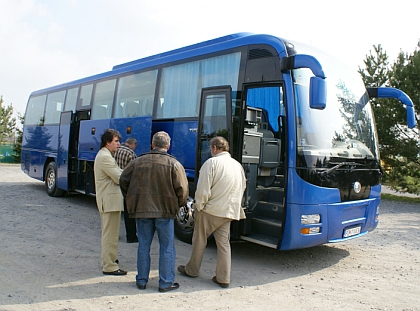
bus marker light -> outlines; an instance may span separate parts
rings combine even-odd
[[[309,228],[302,228],[301,230],[301,234],[309,235],[310,234],[315,234],[320,233],[320,227],[311,227]]]
[[[301,230],[301,234],[309,234],[309,228],[302,228]]]
[[[126,131],[127,134],[131,134],[131,126],[127,126]]]
[[[91,135],[95,135],[96,131],[96,128],[93,127],[91,130]]]
[[[301,224],[311,224],[320,223],[320,214],[312,214],[308,215],[301,215]]]

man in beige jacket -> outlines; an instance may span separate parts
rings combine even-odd
[[[101,138],[101,148],[96,156],[94,164],[95,185],[96,193],[96,200],[101,219],[101,227],[102,233],[101,242],[102,250],[101,254],[103,274],[110,275],[127,275],[126,271],[120,269],[117,260],[118,241],[120,228],[121,216],[123,209],[123,199],[119,185],[119,179],[122,171],[117,164],[113,156],[113,154],[120,145],[121,136],[118,131],[111,129],[106,129]]]
[[[217,253],[216,274],[211,280],[223,288],[229,288],[231,268],[230,225],[232,220],[237,220],[246,218],[242,206],[242,200],[246,185],[246,181],[243,168],[240,163],[230,156],[228,142],[222,137],[215,137],[210,140],[210,145],[212,158],[208,159],[201,168],[195,196],[194,211],[194,218],[195,224],[192,242],[192,253],[189,262],[184,266],[182,265],[178,267],[178,271],[185,276],[194,277],[198,276],[203,256],[207,243],[207,239],[213,232],[217,247]]]

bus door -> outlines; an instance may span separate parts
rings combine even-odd
[[[284,218],[284,162],[284,110],[282,89],[280,85],[250,85],[245,87],[245,95],[242,162],[245,169],[247,179],[246,200],[245,200],[247,224],[242,232],[241,239],[268,246],[276,249],[281,241]]]
[[[230,86],[218,86],[220,87],[203,88],[201,96],[198,128],[197,143],[197,153],[195,175],[196,182],[197,182],[200,168],[207,159],[211,157],[209,143],[211,139],[216,136],[222,136],[228,141],[230,146],[233,147],[232,138],[232,101],[231,96],[232,90]]]
[[[86,191],[86,161],[81,162],[78,157],[79,149],[79,144],[80,122],[84,120],[90,120],[91,110],[81,110],[75,112],[69,135],[70,139],[69,146],[69,168],[68,172],[69,176],[69,191],[75,191],[88,194],[91,192]]]
[[[70,133],[70,129],[72,121],[73,113],[72,111],[61,112],[61,115],[59,129],[58,141],[57,164],[57,184],[58,188],[68,191],[68,185],[69,151]]]

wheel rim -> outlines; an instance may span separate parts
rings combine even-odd
[[[55,173],[53,169],[51,169],[48,171],[47,178],[47,186],[49,190],[53,190],[55,186]]]
[[[193,231],[194,227],[194,216],[193,199],[190,197],[189,196],[186,205],[181,207],[176,215],[177,223],[182,230],[187,231]]]

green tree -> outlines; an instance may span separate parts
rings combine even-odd
[[[15,163],[19,163],[21,159],[21,150],[23,138],[23,131],[18,127],[16,127],[16,139],[15,143],[13,147],[14,155],[13,155]],[[18,117],[21,124],[23,125],[24,123],[24,116],[18,113]]]
[[[420,190],[419,139],[417,129],[413,130],[408,129],[406,125],[406,114],[404,106],[397,99],[372,99],[372,105],[376,120],[380,146],[381,157],[386,170],[384,181],[386,183],[396,190],[414,193],[418,193]],[[388,57],[380,45],[374,47],[375,54],[367,55],[366,60],[364,61],[366,68],[362,70],[359,66],[359,71],[365,83],[366,87],[373,87],[388,86],[398,88],[402,90],[410,96],[414,102],[420,104],[420,98],[417,90],[415,86],[420,84],[420,55],[416,50],[413,55],[404,54],[402,51],[393,65],[389,67]]]
[[[0,144],[3,144],[7,142],[10,138],[14,137],[16,125],[16,119],[12,117],[13,113],[13,107],[11,104],[7,107],[3,107],[3,98],[4,97],[0,96]]]

